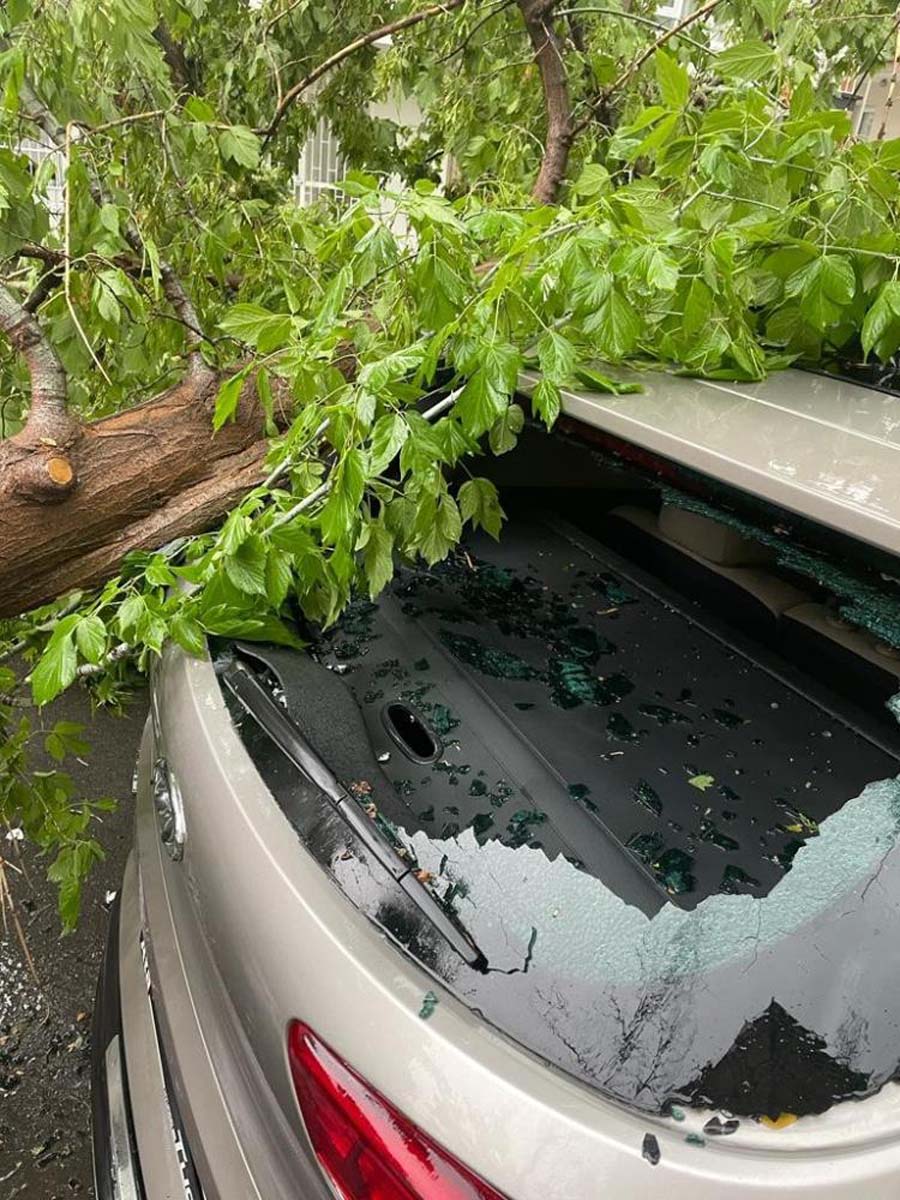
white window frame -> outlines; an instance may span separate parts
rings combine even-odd
[[[338,140],[327,117],[321,116],[302,147],[293,183],[295,201],[300,207],[313,204],[324,196],[337,194],[337,185],[344,177],[345,167]]]

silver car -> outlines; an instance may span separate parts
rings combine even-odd
[[[889,705],[900,689],[900,442],[896,396],[832,379],[791,372],[749,387],[659,377],[638,396],[566,395],[565,414],[552,438],[526,432],[516,452],[490,463],[509,519],[499,543],[478,533],[435,569],[407,563],[377,603],[357,599],[333,629],[299,629],[305,649],[213,641],[202,660],[168,647],[156,673],[137,774],[136,835],[110,937],[94,1020],[94,1151],[98,1200],[599,1200],[794,1197],[894,1200],[900,1192],[900,782],[900,732]]]

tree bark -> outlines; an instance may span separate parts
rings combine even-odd
[[[554,28],[553,11],[557,0],[517,0],[534,52],[534,57],[540,71],[547,117],[547,127],[544,153],[539,173],[532,190],[533,198],[544,204],[554,203],[566,174],[570,150],[574,136],[571,103],[562,44]]]
[[[221,377],[207,370],[190,372],[182,382],[145,404],[90,424],[72,426],[64,443],[43,444],[21,434],[0,443],[0,618],[12,617],[72,589],[96,586],[115,573],[127,552],[154,549],[175,537],[198,533],[213,526],[247,491],[263,479],[266,448],[263,417],[251,383],[246,386],[234,422],[213,435],[212,412]]]

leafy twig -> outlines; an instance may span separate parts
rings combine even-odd
[[[444,3],[434,4],[394,21],[385,24],[355,39],[333,54],[286,92],[277,106],[268,126],[256,130],[264,139],[264,146],[269,142],[292,104],[321,78],[359,50],[427,20],[443,15],[462,6],[468,0],[444,0]]]

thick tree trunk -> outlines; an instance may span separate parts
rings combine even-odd
[[[19,436],[0,442],[0,617],[11,617],[73,589],[95,586],[114,574],[124,555],[133,550],[154,549],[172,538],[207,530],[264,476],[265,441],[262,415],[250,385],[245,390],[234,423],[213,434],[212,409],[221,378],[202,368],[165,393],[133,409],[87,425],[73,427],[65,441]]]

